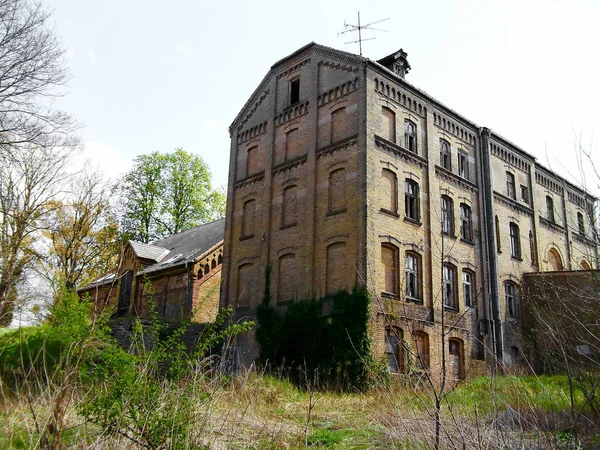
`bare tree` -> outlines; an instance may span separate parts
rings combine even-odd
[[[51,101],[63,93],[58,89],[63,87],[70,76],[63,59],[64,52],[52,30],[48,28],[49,12],[36,3],[32,4],[25,0],[0,0],[0,147],[3,151],[12,153],[15,146],[26,143],[38,146],[51,147],[71,142],[71,134],[77,125],[70,116],[52,108]]]
[[[73,152],[73,148],[60,148],[36,147],[28,145],[14,146],[11,152],[0,152],[0,325],[10,325],[17,287],[27,270],[39,257],[39,250],[34,243],[42,226],[42,219],[56,206],[52,201],[63,188],[65,181],[69,175],[65,168]]]

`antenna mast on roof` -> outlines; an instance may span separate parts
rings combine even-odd
[[[349,44],[359,43],[359,49],[361,57],[362,55],[362,41],[373,40],[376,38],[367,38],[363,39],[362,36],[361,30],[368,29],[368,30],[381,31],[387,32],[387,30],[380,29],[371,27],[372,25],[391,19],[389,18],[383,19],[376,21],[363,25],[361,25],[360,18],[360,12],[358,12],[358,25],[349,24],[344,21],[344,27],[347,29],[338,33],[338,37],[339,36],[346,33],[358,31],[358,40],[344,43]]]

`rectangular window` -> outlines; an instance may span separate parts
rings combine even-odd
[[[511,222],[509,226],[510,230],[510,238],[511,252],[511,256],[517,258],[521,258],[520,235],[519,227],[514,223]]]
[[[469,272],[463,270],[463,299],[466,307],[471,307],[473,303],[473,275]]]
[[[514,175],[510,172],[506,172],[507,182],[506,180],[507,186],[507,196],[512,199],[516,199],[515,184],[515,179]]]
[[[447,235],[454,236],[454,220],[453,203],[452,199],[445,195],[441,198],[442,214],[442,232]]]
[[[413,180],[407,179],[405,182],[405,217],[418,222],[419,220],[419,187],[418,183]]]
[[[413,122],[409,120],[405,120],[405,148],[409,151],[414,153],[418,153],[417,148],[417,127]]]
[[[396,248],[390,245],[382,245],[381,252],[382,263],[384,270],[384,277],[385,283],[384,292],[395,295],[398,295],[398,265],[397,260],[398,256],[398,252]]]
[[[385,347],[387,360],[388,370],[393,373],[398,373],[402,372],[402,361],[401,345],[402,337],[401,332],[397,330],[393,330],[387,329],[385,336]]]
[[[457,309],[456,294],[456,271],[452,266],[448,265],[443,265],[443,303],[447,308],[452,309]]]
[[[461,223],[461,239],[472,243],[473,238],[472,231],[472,221],[471,208],[464,203],[460,205]]]
[[[405,272],[406,294],[407,298],[421,300],[421,294],[420,287],[421,283],[420,276],[420,263],[418,255],[408,253],[406,256]]]
[[[515,285],[511,282],[505,282],[504,285],[505,291],[506,309],[506,313],[508,317],[516,318],[520,317],[520,311],[518,295]]]
[[[520,186],[521,200],[521,201],[527,204],[529,204],[529,194],[528,189],[526,186],[522,185]]]
[[[448,170],[452,170],[451,163],[451,148],[449,143],[443,140],[440,140],[440,165],[444,168]]]
[[[463,152],[459,152],[458,155],[458,172],[459,176],[465,179],[469,179],[469,175],[468,156],[467,154]]]
[[[550,222],[554,222],[554,213],[553,198],[550,196],[546,196],[546,217]]]
[[[579,234],[584,235],[585,235],[585,231],[584,218],[583,214],[580,212],[577,213],[578,224],[578,228]]]
[[[290,83],[290,105],[292,105],[299,102],[300,98],[300,78],[293,80]]]

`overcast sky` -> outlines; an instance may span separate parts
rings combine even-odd
[[[156,150],[164,152],[180,147],[200,155],[211,167],[215,186],[227,183],[229,148],[228,126],[273,63],[311,41],[356,53],[359,46],[344,44],[353,37],[336,35],[344,29],[344,21],[355,23],[358,9],[363,23],[390,18],[377,26],[388,31],[364,34],[378,39],[363,43],[363,56],[376,60],[403,47],[413,68],[407,80],[481,126],[487,126],[538,158],[540,162],[572,180],[579,178],[575,147],[578,138],[600,163],[600,150],[595,136],[600,133],[599,42],[600,2],[591,0],[415,1],[253,1],[105,0],[98,2],[75,0],[42,0],[53,12],[54,29],[64,43],[72,76],[68,94],[57,104],[86,124],[81,131],[85,144],[85,154],[112,178],[129,169],[134,156]],[[591,189],[597,192],[598,180],[588,180]]]

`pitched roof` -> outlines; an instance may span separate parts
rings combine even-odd
[[[78,287],[77,291],[83,291],[98,287],[112,284],[116,281],[117,273],[115,272],[108,272],[93,281],[87,285],[79,288]]]
[[[161,260],[169,251],[167,248],[165,248],[151,244],[147,244],[139,242],[133,241],[129,241],[129,242],[133,249],[135,254],[140,258],[153,260],[157,262]]]
[[[187,262],[194,262],[209,250],[223,241],[224,235],[225,219],[220,219],[216,221],[198,226],[180,233],[158,240],[151,245],[150,247],[166,249],[167,253],[156,263],[143,269],[139,274],[150,273],[169,268],[183,265]]]

